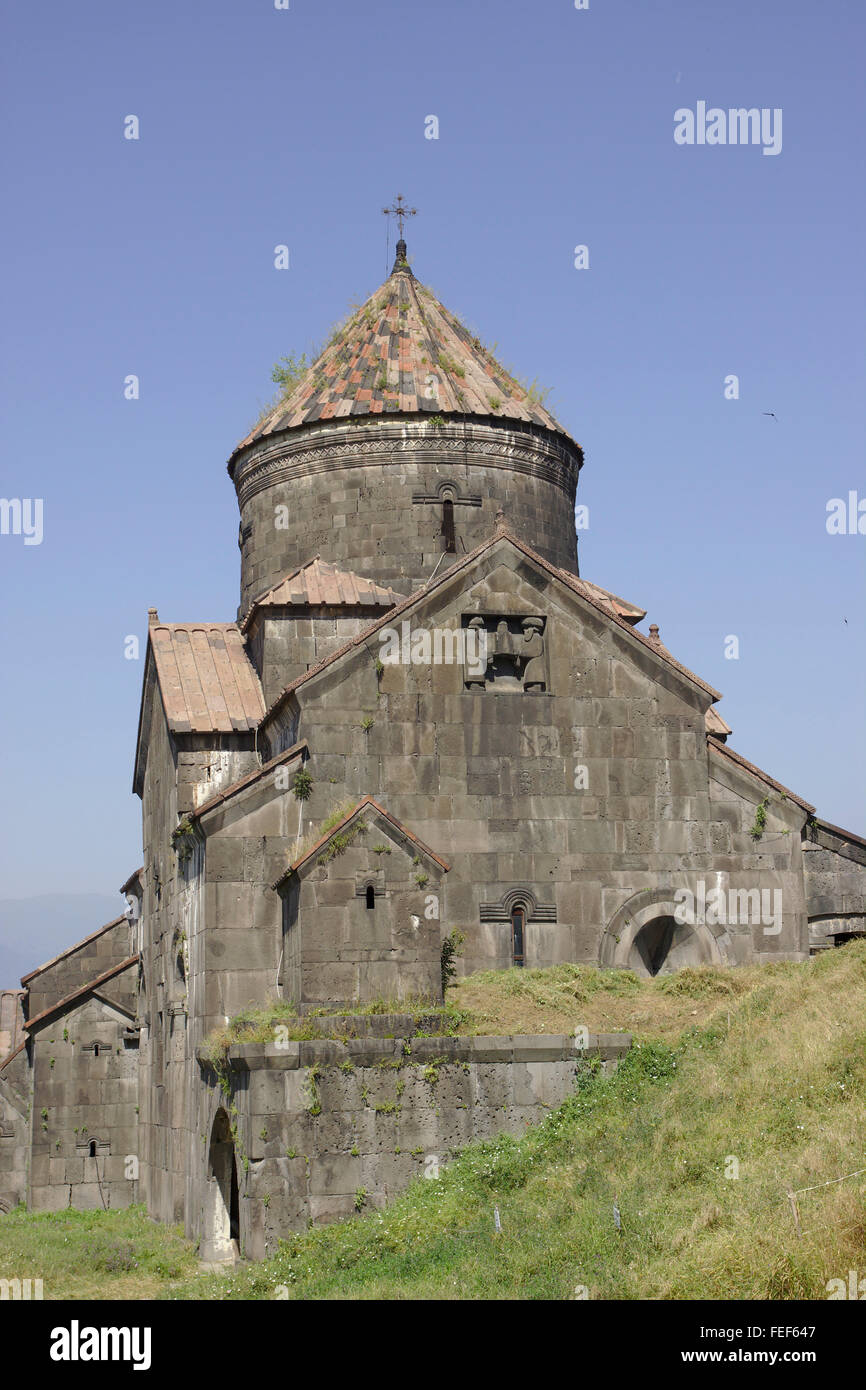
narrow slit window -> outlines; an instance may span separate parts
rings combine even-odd
[[[511,916],[513,965],[522,968],[525,964],[525,908],[521,905],[517,905],[512,910]]]
[[[366,907],[371,910],[375,908],[375,895],[374,888],[371,884],[366,887]]]
[[[453,500],[445,499],[443,503],[442,525],[443,549],[444,553],[456,553],[456,539]]]
[[[88,1151],[91,1158],[95,1158],[97,1155],[97,1141],[92,1139],[89,1143],[89,1147]]]

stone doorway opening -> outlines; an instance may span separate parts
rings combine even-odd
[[[231,1263],[239,1258],[240,1234],[240,1215],[239,1188],[235,1148],[227,1112],[221,1108],[214,1119],[209,1147],[205,1218],[201,1249],[201,1261],[211,1264]]]
[[[653,977],[670,974],[685,966],[696,966],[707,960],[699,939],[689,925],[679,924],[671,914],[653,918],[640,928],[634,938],[628,961],[628,967],[640,975]]]

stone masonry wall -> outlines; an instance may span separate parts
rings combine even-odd
[[[466,936],[462,969],[502,969],[511,965],[511,937],[504,895],[522,889],[527,902],[526,965],[540,968],[564,961],[600,962],[606,933],[634,896],[656,894],[660,902],[718,871],[743,875],[744,887],[786,888],[783,932],[766,937],[759,927],[740,936],[734,959],[755,958],[750,951],[799,956],[805,948],[799,837],[804,814],[793,802],[773,807],[770,835],[757,847],[746,832],[764,791],[755,778],[740,779],[732,809],[720,787],[711,795],[704,718],[709,697],[677,676],[666,663],[575,595],[548,580],[505,540],[482,556],[470,572],[446,581],[409,613],[412,627],[458,627],[466,613],[543,614],[547,687],[538,693],[466,690],[462,665],[387,665],[377,678],[374,639],[301,685],[269,731],[271,756],[301,737],[309,743],[313,795],[304,808],[305,819],[319,823],[336,804],[369,794],[451,866],[442,883],[442,932],[458,927]],[[733,834],[731,815],[742,828]]]
[[[0,1067],[0,1214],[7,1212],[20,1203],[26,1201],[29,1160],[30,1117],[32,1080],[27,1049],[22,1047],[14,1056],[7,1057]]]
[[[266,708],[272,704],[287,685],[332,652],[336,650],[382,615],[382,610],[371,607],[359,610],[340,609],[290,612],[286,610],[277,617],[269,610],[259,611],[252,621],[247,639],[249,655],[261,678]]]
[[[283,996],[303,1009],[330,1004],[341,1007],[381,999],[423,997],[435,1002],[441,998],[440,929],[438,917],[425,912],[425,905],[431,898],[438,902],[441,873],[433,861],[419,859],[369,815],[359,819],[354,828],[357,833],[348,847],[323,866],[309,860],[299,873],[298,890],[286,893],[283,926],[284,953]],[[366,885],[373,890],[374,908],[367,909]]]
[[[207,1175],[208,1142],[218,1113],[227,1105],[236,1105],[238,1179],[240,1192],[240,1248],[250,1258],[264,1258],[287,1232],[353,1215],[359,1201],[365,1210],[380,1208],[419,1175],[432,1173],[463,1145],[504,1132],[519,1135],[572,1093],[579,1062],[592,1054],[602,1056],[605,1068],[613,1066],[631,1042],[627,1034],[590,1037],[588,1050],[577,1051],[572,1037],[371,1038],[234,1046],[229,1051],[226,1073],[230,1099],[224,1093],[211,1066],[203,1060],[200,1100],[199,1201],[194,1233],[203,1235],[202,1254],[205,1260],[215,1181]]]
[[[817,946],[833,943],[830,939],[834,933],[866,930],[866,844],[816,825],[808,831],[803,843],[806,900],[809,922],[810,945]]]
[[[78,990],[134,953],[136,947],[130,923],[123,917],[117,919],[105,930],[77,948],[63,955],[55,962],[31,977],[27,975],[27,1017],[32,1020],[40,1013]]]
[[[138,1047],[125,1041],[129,1020],[94,996],[77,1008],[58,1014],[36,1029],[33,1039],[33,1092],[29,1205],[31,1210],[98,1209],[128,1205],[137,1199],[137,1170],[126,1162],[138,1155]]]
[[[156,700],[154,708],[143,794],[144,871],[140,931],[142,948],[139,1020],[141,1027],[140,1060],[140,1127],[138,1151],[140,1162],[140,1191],[152,1216],[165,1221],[182,1220],[188,1131],[186,1089],[188,1082],[184,1069],[187,980],[182,937],[188,932],[183,912],[192,865],[180,866],[171,844],[171,834],[179,821],[179,756],[167,726],[160,701]],[[183,795],[190,809],[200,777],[202,752],[190,752]]]

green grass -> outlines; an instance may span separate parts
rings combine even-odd
[[[30,1214],[20,1207],[0,1219],[0,1278],[42,1278],[44,1299],[151,1299],[169,1292],[174,1281],[187,1280],[194,1275],[197,1265],[194,1245],[184,1239],[181,1228],[153,1222],[141,1206],[119,1210]]]
[[[404,999],[376,999],[361,1007],[345,1008],[319,1008],[300,1017],[291,1003],[279,1000],[260,1007],[251,1005],[237,1014],[224,1026],[212,1031],[204,1043],[212,1061],[220,1064],[232,1045],[242,1043],[267,1043],[276,1041],[278,1026],[281,1030],[280,1037],[286,1041],[325,1039],[342,1039],[353,1034],[353,1029],[341,1030],[324,1020],[331,1018],[397,1014],[410,1017],[418,1030],[417,1036],[453,1036],[473,1031],[471,1016],[450,1002],[438,1006],[421,996],[411,996]]]
[[[657,1008],[656,1025],[669,1030],[674,1007],[699,1016],[672,1038],[639,1038],[614,1075],[606,1078],[589,1059],[579,1067],[575,1094],[523,1136],[474,1144],[446,1162],[435,1181],[420,1179],[384,1210],[288,1237],[274,1258],[221,1276],[167,1276],[158,1283],[158,1296],[172,1299],[271,1299],[283,1285],[292,1299],[571,1299],[580,1285],[595,1299],[824,1299],[827,1281],[866,1268],[866,1172],[840,1183],[836,1180],[866,1166],[866,944],[857,942],[803,964],[768,965],[740,971],[691,971],[649,983],[575,967],[527,973],[530,992],[578,986],[589,1006]],[[17,1251],[22,1232],[39,1242],[33,1232],[65,1219],[74,1242],[77,1222],[122,1220],[126,1214],[76,1216],[65,1212],[61,1218],[14,1216],[0,1222],[6,1268],[22,1276],[42,1271]],[[105,1275],[92,1297],[127,1297],[129,1275]],[[799,1196],[802,1236],[795,1229],[786,1190],[816,1188]],[[521,997],[517,986],[499,977],[504,1001]],[[70,1278],[80,1278],[73,1247],[66,1256]],[[503,1233],[494,1234],[494,1205],[499,1208]],[[733,1157],[739,1165],[739,1178],[726,1177]],[[615,1200],[623,1218],[620,1232],[613,1222]]]
[[[805,965],[754,967],[745,993],[717,996],[714,1018],[686,1030],[676,1043],[638,1042],[610,1079],[586,1063],[575,1095],[523,1138],[502,1137],[464,1150],[434,1181],[419,1180],[383,1212],[289,1238],[277,1256],[263,1264],[175,1289],[171,1297],[263,1298],[285,1284],[292,1298],[406,1299],[411,1298],[572,1298],[578,1285],[586,1286],[592,1299],[821,1299],[828,1279],[866,1265],[866,1173],[845,1182],[832,1181],[866,1164],[866,941],[826,953]],[[785,1190],[829,1184],[799,1197],[803,1237],[796,1234]],[[668,997],[700,989],[701,975],[662,980]],[[731,1156],[739,1162],[739,1179],[725,1178]],[[503,1235],[494,1235],[493,1205],[499,1206]],[[613,1223],[614,1199],[623,1217],[621,1234]]]

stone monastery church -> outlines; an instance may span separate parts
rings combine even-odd
[[[537,1118],[573,1086],[575,1039],[430,1036],[398,1001],[442,1002],[441,942],[460,931],[459,972],[580,962],[652,975],[689,965],[802,959],[865,930],[866,841],[819,818],[814,807],[732,749],[716,690],[674,657],[640,608],[579,575],[574,514],[582,451],[532,391],[521,386],[411,272],[402,238],[392,273],[230,456],[228,469],[240,507],[240,603],[236,621],[165,621],[151,609],[132,786],[143,802],[143,865],[123,883],[127,912],[27,975],[0,1010],[0,1213],[24,1200],[34,1211],[144,1203],[154,1218],[183,1222],[207,1261],[265,1255],[283,1232],[354,1213],[359,1189],[374,1207],[411,1180],[430,1155]],[[301,1038],[234,1044],[216,1062],[207,1038],[243,1010],[284,1000],[312,1027]],[[623,1043],[605,1034],[591,1045],[611,1065]],[[373,1000],[390,1001],[391,1014],[350,1015]]]

